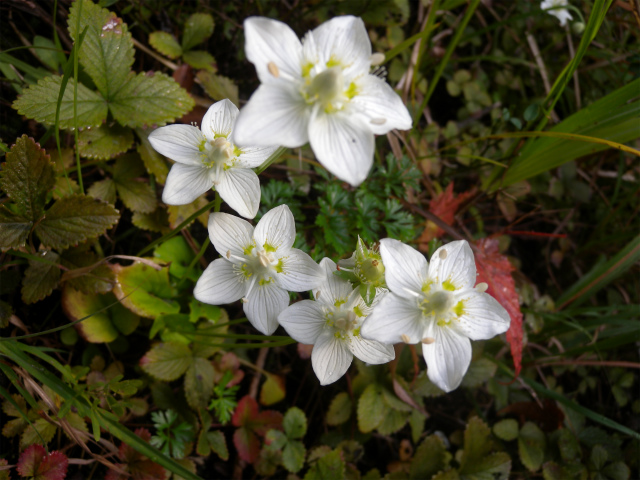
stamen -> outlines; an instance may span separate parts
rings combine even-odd
[[[488,284],[484,282],[480,283],[475,286],[476,291],[480,292],[481,293],[485,292],[488,288]]]
[[[241,298],[241,303],[248,303],[248,299],[246,297],[242,297],[244,298]]]
[[[384,54],[380,52],[375,52],[377,53],[372,54],[370,58],[371,67],[372,66],[377,66],[382,64],[385,60],[385,56]]]
[[[403,287],[403,290],[413,296],[417,298],[419,298],[421,295],[417,292],[411,290],[405,287]]]
[[[223,137],[218,137],[213,141],[213,145],[217,147],[221,147],[225,145],[227,143],[227,139]]]
[[[448,254],[448,253],[446,249],[444,249],[439,252],[439,258],[443,260],[447,258]]]
[[[278,69],[277,65],[273,62],[269,62],[267,65],[268,70],[272,75],[273,77],[278,78],[280,75],[279,69]]]
[[[370,123],[376,125],[382,125],[386,123],[387,119],[385,118],[375,118],[370,120]]]
[[[231,255],[231,251],[229,249],[226,253],[226,258],[229,259],[230,259]]]
[[[421,340],[422,343],[427,345],[432,344],[435,342],[435,338],[431,337],[426,337]]]
[[[320,297],[321,293],[321,292],[322,291],[318,290],[315,295],[315,298],[318,299]]]
[[[403,334],[402,333],[401,338],[404,343],[411,343],[410,340],[409,336],[405,334]]]

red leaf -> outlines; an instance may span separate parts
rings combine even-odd
[[[461,204],[467,200],[470,196],[474,194],[474,190],[462,193],[456,197],[453,192],[454,182],[451,182],[443,192],[432,199],[429,208],[430,212],[438,217],[448,225],[452,225],[454,221],[454,217]],[[428,252],[428,242],[435,238],[439,237],[445,232],[431,221],[427,221],[426,226],[419,239],[419,250]]]
[[[248,395],[240,400],[232,417],[232,424],[238,428],[234,434],[233,439],[237,450],[240,457],[249,463],[253,463],[257,460],[260,449],[260,442],[257,435],[264,436],[269,429],[281,429],[282,421],[283,418],[281,413],[271,410],[267,410],[259,413],[257,401]]]
[[[41,445],[35,444],[28,448],[20,455],[17,467],[18,474],[23,477],[31,477],[35,480],[63,480],[66,476],[68,465],[67,457],[63,453],[55,451],[47,455],[45,449]]]
[[[233,425],[237,427],[241,427],[246,425],[253,419],[257,416],[258,412],[258,405],[256,401],[251,396],[245,396],[239,401],[231,420]]]
[[[130,446],[123,442],[120,446],[118,456],[125,463],[116,465],[129,474],[122,474],[114,470],[110,470],[106,475],[105,480],[123,480],[132,478],[135,480],[164,480],[166,476],[166,471],[162,466],[153,462]],[[139,428],[134,433],[148,443],[151,437],[150,433],[147,429]]]
[[[515,289],[515,283],[511,274],[514,269],[507,257],[499,253],[497,239],[484,238],[476,242],[477,250],[475,254],[475,258],[478,275],[478,283],[484,282],[488,284],[487,292],[495,298],[509,313],[511,320],[510,328],[505,335],[510,346],[515,369],[515,377],[519,375],[521,368],[521,364],[523,341],[523,328],[522,324],[523,316],[520,309],[518,295]]]
[[[238,429],[234,432],[233,439],[235,446],[241,459],[242,459],[249,463],[252,463],[256,461],[259,455],[260,449],[260,442],[254,433],[250,429],[242,427]]]

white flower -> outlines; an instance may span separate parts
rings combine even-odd
[[[322,386],[333,383],[345,374],[352,362],[354,355],[366,363],[375,364],[387,363],[396,357],[393,347],[379,342],[363,339],[360,333],[363,324],[380,297],[378,294],[371,307],[367,307],[357,288],[353,289],[350,283],[333,274],[336,269],[336,263],[325,257],[319,265],[326,271],[326,281],[313,291],[316,301],[306,300],[291,305],[279,315],[278,320],[292,338],[301,343],[314,345],[311,356],[313,369]]]
[[[223,258],[217,259],[208,266],[198,281],[194,290],[194,296],[202,302],[216,305],[231,303],[243,298],[243,308],[248,320],[263,334],[270,335],[278,328],[277,316],[290,304],[287,290],[297,292],[311,290],[323,282],[325,276],[324,270],[305,253],[292,247],[295,239],[295,225],[293,215],[285,204],[266,212],[255,228],[246,221],[225,213],[212,213],[209,218],[208,230],[213,245]]]
[[[470,340],[489,339],[508,330],[510,322],[509,314],[494,298],[484,292],[487,284],[478,284],[475,289],[476,269],[473,254],[466,241],[454,241],[436,250],[429,265],[424,256],[411,247],[392,239],[382,239],[380,250],[385,269],[387,286],[390,290],[380,302],[361,329],[362,337],[387,343],[414,343],[421,342],[429,379],[444,391],[451,391],[458,387],[470,364],[471,350]]]
[[[214,186],[224,201],[233,209],[246,218],[255,218],[259,205],[261,192],[258,177],[251,169],[259,166],[278,148],[273,146],[250,147],[238,147],[232,134],[238,113],[237,107],[226,99],[213,104],[202,119],[202,129],[189,125],[171,125],[159,128],[151,133],[149,140],[154,149],[177,162],[172,167],[167,179],[162,198],[164,203],[171,205],[181,205],[190,203]]]
[[[244,21],[247,58],[255,65],[261,85],[239,115],[236,134],[239,141],[251,141],[258,145],[278,144],[288,147],[297,147],[309,142],[317,158],[331,173],[355,186],[365,179],[372,164],[374,148],[374,134],[385,134],[393,129],[410,130],[412,122],[408,112],[401,99],[385,81],[369,73],[372,63],[371,44],[362,19],[351,16],[341,16],[326,22],[307,34],[301,43],[293,31],[285,23],[262,17],[251,17]]]
[[[568,0],[543,0],[541,3],[540,8],[546,11],[551,15],[555,16],[560,22],[560,26],[565,26],[568,20],[572,20],[572,16],[569,11],[565,8],[561,8],[569,5]]]

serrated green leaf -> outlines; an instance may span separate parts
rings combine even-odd
[[[345,470],[345,464],[341,457],[339,450],[334,450],[324,455],[311,465],[311,467],[305,476],[303,480],[323,480],[344,478]]]
[[[493,447],[493,443],[490,437],[491,432],[488,426],[478,417],[474,417],[470,419],[464,434],[464,441],[463,454],[460,463],[460,474],[469,471],[474,472],[474,465],[478,464],[486,455],[490,453]]]
[[[124,204],[133,211],[138,211],[142,213],[151,213],[157,208],[157,202],[155,193],[149,184],[145,182],[141,179],[145,172],[145,168],[137,154],[130,154],[118,158],[115,164],[113,172],[115,185],[119,195]]]
[[[558,431],[558,435],[557,442],[560,453],[563,460],[568,461],[576,460],[580,458],[582,454],[581,448],[577,438],[569,429],[565,428]]]
[[[122,88],[118,91],[117,96],[110,100],[109,107],[114,117],[121,125],[135,128],[147,125],[162,125],[183,116],[191,110],[195,104],[191,96],[170,77],[160,72],[141,73],[137,75],[131,72]]]
[[[138,261],[131,266],[125,267],[113,264],[112,269],[116,276],[116,283],[114,287],[114,293],[124,306],[140,316],[151,318],[155,318],[160,315],[178,313],[180,309],[179,304],[174,300],[175,292],[169,281],[168,268],[163,268],[158,271]]]
[[[202,86],[207,94],[213,99],[218,101],[227,98],[237,106],[239,102],[238,97],[238,87],[231,79],[206,70],[201,70],[196,73],[196,77],[200,80]]]
[[[58,97],[60,91],[62,78],[58,76],[49,76],[28,87],[17,99],[12,106],[20,114],[49,126],[55,125],[55,120]],[[91,126],[97,127],[101,125],[107,116],[107,104],[102,96],[81,84],[78,84],[77,95],[77,121],[79,129]],[[62,129],[74,128],[74,81],[71,77],[66,86],[61,102],[58,126]]]
[[[30,137],[24,135],[17,139],[16,143],[6,155],[6,160],[0,172],[0,186],[16,205],[18,214],[34,222],[42,217],[48,193],[52,190],[55,182],[55,174],[54,165],[44,150]]]
[[[58,285],[61,274],[59,267],[50,263],[45,263],[30,259],[28,267],[25,272],[22,284],[22,299],[26,304],[34,303],[48,296]],[[51,250],[40,254],[43,259],[55,264],[59,262],[59,255]]]
[[[102,234],[119,220],[119,212],[110,205],[101,201],[85,195],[73,195],[56,201],[50,209],[46,211],[45,218],[34,228],[43,245],[53,248],[62,249],[90,238],[94,238]]]
[[[326,418],[327,423],[332,426],[336,426],[345,422],[350,418],[352,409],[352,402],[347,392],[340,392],[333,399],[329,407]]]
[[[287,436],[282,432],[278,430],[273,429],[269,430],[265,436],[266,443],[268,448],[272,450],[282,450],[287,443]]]
[[[195,410],[206,409],[212,394],[214,385],[214,370],[210,360],[200,357],[194,357],[185,375],[185,381],[184,386],[186,399],[190,406]]]
[[[377,425],[377,431],[382,435],[389,435],[400,430],[407,422],[409,414],[408,413],[396,410],[386,407],[384,410],[382,421]]]
[[[145,214],[138,212],[134,212],[132,218],[132,223],[140,229],[163,233],[170,231],[170,229],[167,211],[163,207],[158,207],[155,211],[149,214]]]
[[[19,215],[16,215],[3,205],[0,205],[0,249],[5,250],[11,248],[18,248],[24,246],[33,225],[33,222]]]
[[[43,418],[39,418],[25,429],[20,438],[20,448],[24,449],[33,444],[37,443],[41,444],[43,440],[48,444],[52,439],[55,434],[57,427]]]
[[[543,463],[546,446],[546,439],[545,435],[535,423],[527,422],[521,427],[518,439],[518,448],[521,461],[526,468],[533,472],[538,470]]]
[[[213,431],[207,432],[206,437],[209,442],[210,447],[212,451],[218,455],[223,461],[227,461],[229,457],[229,454],[227,446],[226,439],[222,431],[216,430],[218,431]]]
[[[68,24],[71,36],[76,42],[80,33],[87,27],[87,31],[79,52],[79,61],[105,99],[112,101],[127,81],[130,70],[134,60],[134,52],[132,39],[127,27],[115,14],[94,4],[89,0],[76,0],[70,9]]]
[[[117,199],[115,183],[112,179],[106,178],[106,179],[98,181],[91,185],[87,191],[87,194],[92,197],[106,202],[112,205],[114,205]]]
[[[367,386],[359,399],[357,411],[358,426],[361,432],[367,433],[378,427],[383,420],[385,412],[385,407],[380,388],[377,384],[371,384]]]
[[[118,337],[118,330],[126,335],[132,333],[138,326],[140,318],[125,308],[118,302],[113,294],[86,294],[66,285],[63,291],[62,298],[62,308],[72,322],[84,318],[82,322],[75,325],[76,328],[86,341],[94,343],[110,343]]]
[[[163,55],[171,59],[178,59],[182,54],[182,48],[174,36],[166,32],[160,31],[150,33],[149,38],[149,44],[157,51]]]
[[[163,185],[165,184],[169,169],[163,156],[161,155],[153,148],[148,140],[149,132],[139,128],[135,130],[140,140],[137,149],[149,174],[153,174],[156,178],[157,182]]]
[[[56,179],[53,190],[53,199],[57,200],[63,198],[76,194],[80,193],[79,186],[75,179],[62,177],[58,176]]]
[[[304,462],[306,454],[306,450],[302,442],[295,440],[297,441],[289,441],[285,447],[282,454],[282,464],[290,473],[295,473],[301,470],[304,465]]]
[[[183,57],[184,61],[192,67],[196,69],[203,69],[213,71],[214,69],[215,58],[207,52],[200,50],[193,50],[185,53]]]
[[[518,422],[514,419],[504,419],[494,424],[493,429],[494,434],[499,438],[506,441],[510,441],[514,440],[518,437],[519,431]]]
[[[297,407],[291,407],[285,414],[283,420],[283,427],[288,438],[291,439],[300,439],[306,434],[307,428],[307,420],[303,411]]]
[[[156,344],[150,351],[145,354],[140,361],[140,365],[145,372],[158,380],[167,381],[172,381],[177,379],[187,371],[193,360],[192,354],[188,346],[181,343],[171,342]]]
[[[460,478],[463,480],[508,480],[511,467],[511,460],[508,454],[504,452],[498,452],[485,456],[476,463],[472,465],[468,464],[464,470],[460,469]]]
[[[485,358],[479,358],[479,359],[472,361],[467,372],[463,378],[461,385],[468,388],[475,388],[481,385],[494,376],[497,368],[496,364]]]
[[[210,14],[196,13],[190,16],[185,24],[182,40],[182,48],[185,52],[197,45],[203,42],[212,35],[214,27],[214,22],[213,18]]]
[[[206,319],[214,322],[215,323],[223,323],[228,320],[228,316],[225,311],[218,306],[203,303],[194,298],[192,298],[189,303],[189,307],[190,311],[189,316],[190,323],[195,323],[200,319]],[[221,328],[216,328],[215,331],[222,333],[226,332],[226,327]],[[177,239],[182,237],[173,237]],[[160,258],[167,260],[161,256]],[[157,253],[157,248],[154,253]]]
[[[440,437],[436,435],[430,435],[424,439],[417,449],[411,462],[410,475],[410,480],[416,480],[429,479],[434,475],[447,467],[449,455]]]
[[[98,127],[88,128],[79,133],[78,146],[81,156],[87,158],[94,159],[107,160],[113,158],[122,153],[127,151],[132,145],[134,140],[131,129],[123,127],[117,124],[113,124],[112,126],[102,125]]]

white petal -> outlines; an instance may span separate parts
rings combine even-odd
[[[253,170],[233,167],[223,173],[219,183],[216,188],[222,198],[232,209],[245,218],[254,218],[258,210],[261,196],[260,183],[257,175]]]
[[[373,75],[366,75],[357,81],[358,93],[351,102],[359,107],[357,110],[365,119],[373,133],[378,135],[385,134],[393,129],[404,130],[409,130],[412,126],[412,120],[409,113],[400,96],[394,92],[392,88],[383,80]]]
[[[321,285],[326,279],[326,273],[309,255],[298,249],[293,248],[288,250],[285,256],[281,257],[283,264],[281,273],[276,274],[276,280],[281,287],[289,291],[298,292],[307,291],[315,288]]]
[[[328,331],[319,336],[314,345],[312,353],[312,366],[315,373],[319,380],[321,385],[327,385],[335,382],[345,374],[351,364],[353,359],[353,355],[346,345],[345,341],[337,338]]]
[[[187,165],[179,163],[175,163],[168,174],[162,197],[163,202],[168,205],[182,205],[189,204],[196,200],[199,196],[208,191],[213,185],[210,175],[210,170],[201,166]]]
[[[201,275],[194,289],[194,295],[196,299],[204,303],[216,305],[227,304],[232,303],[242,298],[246,291],[246,287],[242,276],[237,273],[234,269],[234,265],[225,259],[217,259],[210,264]]]
[[[281,76],[297,78],[301,77],[302,57],[302,46],[297,36],[289,26],[282,22],[262,17],[250,17],[244,21],[245,45],[245,52],[248,60],[254,64],[261,83],[279,81],[269,70],[268,64],[273,63]]]
[[[309,300],[303,300],[287,307],[278,317],[278,321],[285,329],[289,335],[297,341],[304,344],[314,344],[319,335],[321,334],[326,323],[322,307],[316,302]]]
[[[476,292],[475,290],[469,290],[469,292],[460,296],[463,302],[463,314],[459,317],[457,321],[451,322],[458,332],[468,337],[473,340],[482,340],[492,338],[507,331],[510,325],[510,317],[507,311],[491,296],[485,293]]]
[[[417,306],[417,302],[397,296],[391,292],[387,292],[370,315],[364,320],[360,332],[363,338],[370,340],[375,340],[387,344],[393,344],[402,342],[411,343],[417,343],[424,337],[425,323],[422,313]]]
[[[360,335],[351,337],[348,346],[353,355],[365,362],[369,364],[381,364],[389,362],[395,358],[395,352],[393,346],[388,344],[384,344],[376,341],[363,339]]]
[[[262,217],[255,228],[254,237],[256,244],[260,246],[269,245],[277,250],[282,249],[282,253],[291,248],[295,240],[295,223],[293,215],[287,205],[283,205],[273,208]]]
[[[227,254],[245,257],[244,249],[252,245],[254,228],[246,221],[232,215],[218,212],[210,213],[208,224],[208,232],[215,249],[225,258]],[[230,258],[231,262],[235,259]]]
[[[313,30],[313,36],[320,61],[325,64],[330,60],[337,62],[342,66],[345,77],[349,80],[368,73],[370,67],[371,43],[363,21],[359,17],[349,16],[340,16],[329,20]]]
[[[320,263],[320,267],[323,269],[325,276],[325,281],[313,291],[314,299],[322,304],[333,306],[336,301],[346,302],[353,290],[351,283],[341,278],[334,274],[337,270],[335,262],[328,258],[323,258]]]
[[[450,242],[436,250],[431,258],[428,275],[430,280],[439,283],[449,282],[457,290],[463,288],[470,288],[474,286],[476,281],[476,267],[473,253],[468,243],[464,240]]]
[[[427,372],[429,379],[441,389],[448,393],[459,386],[469,366],[471,359],[471,347],[470,340],[449,327],[439,327],[433,324],[425,336],[434,338],[436,342],[422,345],[423,354],[428,367]]]
[[[153,148],[161,154],[177,162],[192,165],[202,165],[202,156],[204,152],[199,149],[206,140],[199,128],[188,125],[179,125],[175,124],[159,128],[153,131],[149,136],[149,140]]]
[[[309,134],[310,144],[316,157],[324,167],[340,179],[345,181],[354,186],[358,185],[366,178],[373,163],[374,137],[371,130],[359,116],[350,115],[345,111],[334,112],[326,114],[322,111],[310,119],[309,128]]]
[[[295,85],[287,82],[280,82],[276,84],[262,84],[253,94],[249,101],[242,109],[237,119],[234,131],[232,135],[234,142],[241,146],[246,145],[269,147],[279,145],[292,148],[304,145],[308,140],[308,128],[310,109],[306,103]]]
[[[385,270],[385,278],[387,285],[392,292],[404,298],[415,300],[417,295],[421,292],[427,277],[428,264],[424,256],[419,252],[413,248],[395,239],[386,238],[381,240],[380,245],[380,251]]]
[[[225,99],[213,104],[208,110],[203,118],[201,128],[202,132],[209,142],[214,141],[217,135],[228,137],[232,132],[239,110],[229,99]]]
[[[278,148],[278,146],[271,147],[241,147],[242,154],[237,157],[236,165],[243,168],[256,168],[262,165]]]
[[[262,333],[266,335],[271,335],[278,328],[278,315],[287,308],[289,301],[289,297],[288,293],[279,287],[273,282],[263,285],[255,284],[253,288],[247,296],[248,302],[244,304],[243,309],[248,319],[253,326]]]

